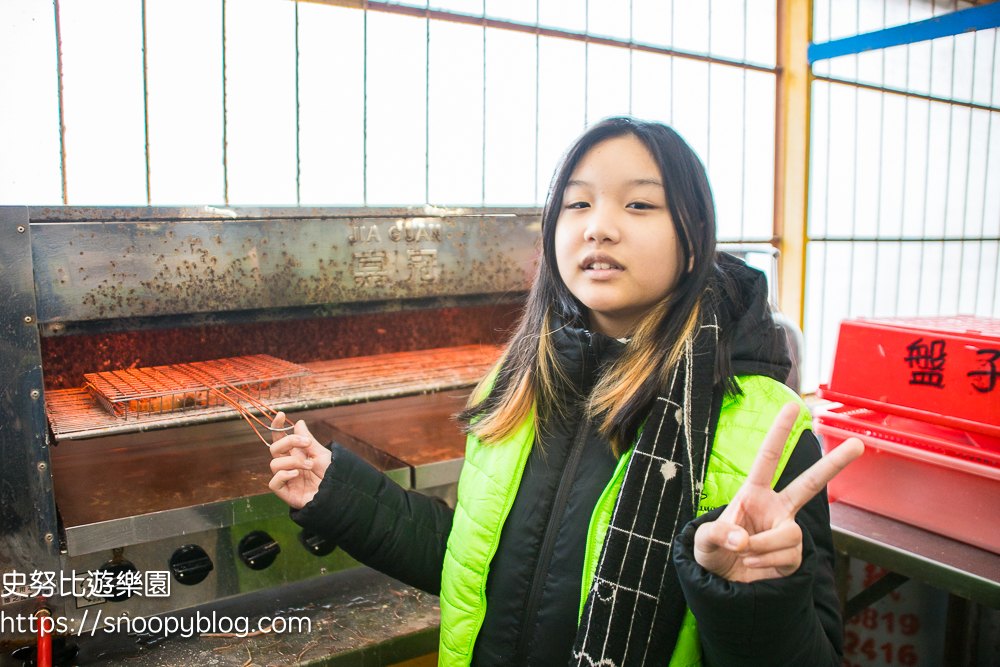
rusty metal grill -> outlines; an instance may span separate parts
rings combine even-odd
[[[486,345],[461,346],[305,363],[301,367],[312,376],[297,395],[272,394],[268,407],[287,412],[295,412],[410,395],[452,390],[473,385],[487,373],[502,353],[502,348]],[[105,410],[86,388],[77,388],[46,391],[46,411],[56,441],[84,439],[227,420],[239,415],[230,405],[220,404],[172,412],[154,412],[139,419],[124,420]]]
[[[306,378],[312,373],[307,368],[266,355],[255,355],[193,363],[86,374],[88,392],[106,411],[118,419],[126,421],[157,417],[165,414],[231,405],[235,402],[253,402],[246,397],[253,397],[258,402],[293,398],[301,394]]]

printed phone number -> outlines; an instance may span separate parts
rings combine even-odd
[[[920,662],[918,651],[912,644],[895,645],[892,641],[877,645],[873,637],[862,640],[858,633],[848,629],[844,634],[844,657],[841,667],[860,667],[852,660],[854,656],[865,657],[870,662],[882,656],[885,664],[898,664],[905,667],[916,665]],[[881,615],[876,609],[869,607],[849,621],[848,625],[860,625],[868,630],[876,631],[880,627],[890,635],[897,631],[904,636],[912,636],[918,633],[920,628],[920,620],[916,614],[902,614],[897,617],[892,611]]]

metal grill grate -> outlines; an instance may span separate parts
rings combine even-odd
[[[93,398],[109,413],[122,420],[156,417],[169,413],[230,405],[234,402],[247,401],[241,392],[255,398],[258,402],[295,397],[301,394],[305,380],[312,372],[304,367],[266,355],[250,356],[166,366],[86,374],[87,389]]]
[[[304,383],[299,395],[276,397],[277,389],[269,403],[271,408],[291,412],[320,409],[340,405],[418,394],[445,391],[474,385],[491,369],[503,350],[492,346],[472,345],[468,346],[387,354],[369,357],[357,357],[305,364],[304,368],[312,376]],[[215,405],[197,410],[189,409],[172,413],[154,413],[147,418],[126,420],[110,415],[84,387],[46,391],[46,409],[56,441],[83,439],[222,421],[234,418],[236,411],[229,405]]]

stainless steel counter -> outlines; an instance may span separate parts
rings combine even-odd
[[[958,596],[1000,610],[1000,555],[971,546],[843,503],[835,502],[830,507],[835,549],[839,552],[882,567],[894,573],[920,581]],[[984,526],[984,530],[997,530],[996,525]]]

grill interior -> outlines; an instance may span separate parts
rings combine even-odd
[[[378,355],[319,362],[309,362],[298,367],[311,375],[296,394],[283,393],[278,397],[278,388],[272,388],[273,395],[268,401],[267,388],[261,388],[261,400],[276,410],[299,411],[466,387],[476,383],[489,369],[501,353],[501,348],[485,345],[469,346]],[[56,441],[86,439],[110,435],[229,420],[241,415],[226,403],[168,408],[168,401],[164,399],[164,410],[158,410],[160,398],[153,398],[154,408],[151,412],[146,405],[141,418],[124,419],[106,409],[87,387],[46,391],[46,412]],[[184,391],[168,390],[161,394],[184,397]],[[199,364],[185,364],[190,368]],[[194,398],[189,390],[186,396]]]

